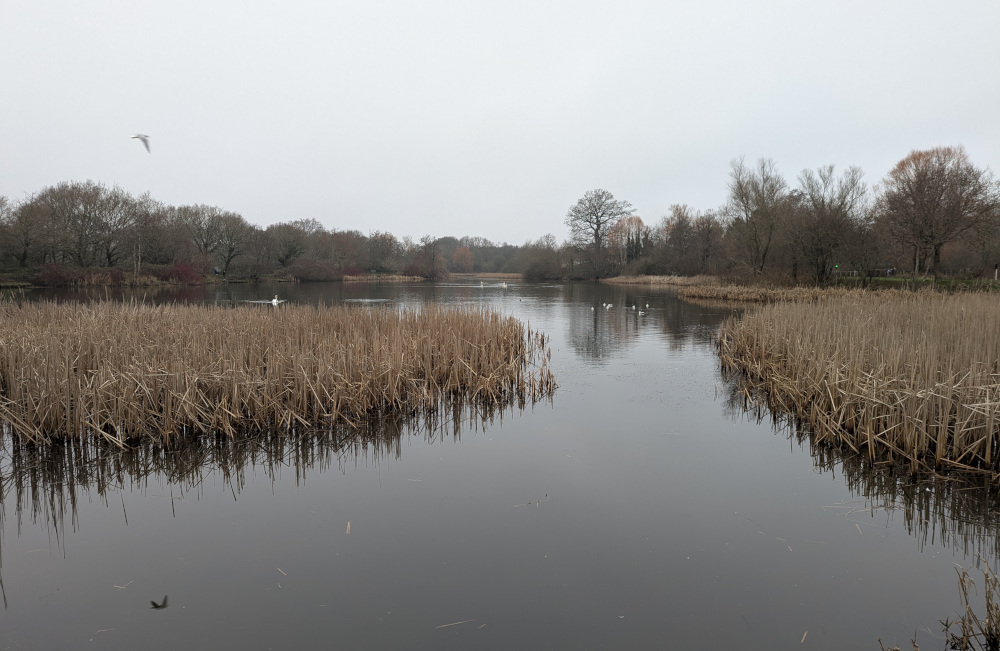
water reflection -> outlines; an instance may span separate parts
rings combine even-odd
[[[967,556],[1000,557],[1000,490],[993,477],[985,474],[954,471],[943,475],[916,471],[908,464],[879,461],[832,444],[828,438],[821,441],[809,427],[784,415],[772,412],[762,397],[753,395],[739,375],[723,372],[726,387],[724,409],[733,420],[751,419],[759,423],[769,421],[774,432],[788,437],[802,448],[807,448],[817,471],[834,476],[840,475],[851,494],[864,500],[864,504],[845,505],[844,516],[854,511],[874,512],[879,511],[896,512],[902,515],[906,532],[917,540],[921,552],[928,545],[940,545]]]
[[[684,648],[702,645],[709,630],[717,647],[798,648],[806,628],[811,648],[874,648],[876,636],[904,639],[920,623],[934,624],[953,605],[953,561],[978,551],[997,556],[998,503],[988,483],[918,477],[813,443],[808,432],[779,424],[721,378],[714,352],[716,331],[732,307],[681,301],[670,291],[589,284],[481,286],[477,282],[431,285],[237,285],[187,289],[155,300],[220,303],[280,297],[295,303],[356,305],[483,304],[514,316],[552,337],[552,368],[560,384],[551,405],[523,414],[517,404],[491,414],[451,408],[417,421],[396,419],[343,428],[237,440],[203,439],[182,452],[148,448],[126,451],[76,442],[38,452],[3,435],[0,451],[0,518],[6,518],[0,584],[12,606],[0,615],[0,647],[77,648],[101,629],[114,648],[175,647],[192,639],[219,640],[215,646],[310,648],[330,639],[358,648],[661,648],[665,638]],[[149,608],[167,593],[170,607],[160,612]],[[439,627],[475,618],[475,624]]]
[[[28,517],[33,525],[45,526],[60,547],[65,541],[67,522],[73,531],[79,526],[78,506],[84,495],[97,494],[106,505],[113,506],[117,494],[134,491],[147,497],[149,489],[168,490],[171,501],[201,494],[206,478],[214,476],[227,486],[235,499],[260,470],[273,484],[285,469],[293,470],[296,485],[305,481],[308,474],[336,470],[344,474],[351,468],[401,457],[404,439],[417,439],[429,444],[444,440],[459,441],[463,433],[480,433],[501,425],[505,415],[525,409],[526,401],[516,397],[504,405],[490,405],[453,400],[436,409],[404,415],[398,414],[355,424],[342,424],[332,428],[256,434],[236,439],[221,436],[196,438],[178,449],[147,443],[126,450],[98,438],[75,438],[40,447],[23,442],[8,429],[0,435],[0,562],[8,507],[12,507],[18,534]]]

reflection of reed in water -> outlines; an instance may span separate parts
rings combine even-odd
[[[921,551],[928,544],[938,544],[969,555],[977,553],[990,558],[1000,558],[1000,487],[989,475],[958,470],[946,472],[914,471],[910,464],[901,461],[895,464],[857,453],[849,448],[836,446],[829,437],[821,437],[803,421],[769,409],[765,397],[748,386],[743,375],[723,372],[726,385],[725,412],[735,419],[749,418],[758,422],[770,420],[775,431],[785,433],[803,447],[807,444],[816,469],[834,474],[839,470],[850,492],[867,503],[857,509],[869,512],[882,510],[902,513],[906,531],[917,539]]]
[[[126,450],[99,438],[74,438],[44,446],[31,444],[5,430],[0,437],[0,534],[12,508],[19,530],[28,515],[32,524],[48,526],[61,547],[64,540],[66,515],[74,528],[78,523],[77,505],[82,493],[95,491],[111,506],[122,497],[115,494],[131,490],[145,495],[150,488],[159,490],[168,483],[173,499],[199,493],[205,479],[214,474],[220,476],[235,498],[247,483],[247,472],[261,471],[274,482],[283,468],[294,469],[296,482],[304,481],[308,472],[324,472],[336,468],[346,473],[347,468],[386,457],[400,458],[403,436],[420,436],[428,443],[449,438],[458,440],[464,432],[485,430],[501,420],[506,413],[522,410],[527,404],[513,396],[504,403],[487,405],[454,398],[433,410],[392,415],[351,425],[344,423],[325,429],[293,430],[231,438],[223,436],[201,437],[180,448],[169,448],[150,441]]]

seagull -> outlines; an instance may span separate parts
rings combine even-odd
[[[167,607],[167,603],[168,599],[166,594],[163,599],[162,603],[158,604],[156,601],[151,601],[151,609],[164,609]]]
[[[142,142],[145,147],[147,151],[151,153],[149,142],[149,136],[145,134],[136,134],[131,137],[133,139],[138,139]]]

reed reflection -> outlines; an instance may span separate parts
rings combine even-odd
[[[337,470],[345,474],[351,469],[401,457],[404,439],[417,439],[429,444],[446,440],[459,441],[464,433],[480,433],[501,425],[504,416],[522,411],[530,402],[516,396],[505,403],[492,405],[456,399],[442,403],[439,407],[406,415],[398,414],[349,425],[345,423],[331,428],[264,432],[234,438],[223,436],[202,436],[174,449],[147,441],[135,447],[123,449],[97,437],[72,438],[46,445],[37,445],[24,441],[6,427],[0,435],[0,559],[11,516],[19,536],[24,525],[44,526],[61,549],[68,533],[80,526],[78,505],[94,493],[112,509],[123,493],[150,496],[150,491],[169,487],[171,499],[200,498],[207,478],[217,475],[236,498],[260,471],[274,484],[285,469],[293,470],[297,486],[311,474]]]
[[[921,552],[929,545],[940,545],[968,556],[978,555],[988,558],[1000,558],[1000,486],[995,475],[956,471],[931,473],[904,462],[892,463],[834,445],[829,438],[822,439],[804,423],[769,409],[765,398],[755,394],[738,374],[722,373],[726,388],[724,410],[734,420],[749,419],[759,423],[769,420],[775,432],[784,434],[808,450],[817,471],[834,475],[839,472],[851,494],[866,501],[857,509],[871,512],[881,510],[901,513],[906,531],[917,541]]]

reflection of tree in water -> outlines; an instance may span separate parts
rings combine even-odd
[[[500,422],[505,414],[526,407],[524,398],[514,398],[514,402],[494,407],[455,401],[427,413],[388,417],[352,426],[343,425],[329,429],[270,434],[264,432],[238,439],[202,437],[175,449],[149,444],[124,450],[95,437],[82,440],[77,438],[41,447],[25,443],[5,429],[0,435],[0,550],[10,507],[19,531],[27,515],[32,524],[44,524],[62,546],[67,514],[74,530],[78,524],[78,500],[93,490],[110,506],[118,500],[114,493],[135,492],[145,495],[150,488],[161,490],[168,487],[174,499],[190,494],[200,495],[206,479],[216,474],[229,487],[235,497],[255,474],[262,471],[274,482],[285,468],[294,470],[297,483],[304,480],[308,471],[322,473],[334,468],[346,473],[347,468],[401,456],[403,437],[421,436],[428,443],[449,438],[458,440],[463,432],[482,431]]]
[[[604,360],[621,350],[636,345],[642,332],[655,332],[660,334],[670,350],[680,350],[692,344],[713,344],[722,321],[739,312],[740,308],[722,304],[702,304],[679,299],[671,292],[660,290],[652,296],[648,288],[643,290],[615,288],[615,291],[594,292],[582,297],[570,296],[569,332],[568,337],[578,355],[594,360]],[[608,301],[613,305],[610,309],[603,307]]]
[[[921,552],[927,544],[938,544],[967,555],[979,554],[988,558],[1000,558],[1000,487],[996,477],[988,474],[953,471],[935,473],[917,472],[906,462],[893,464],[835,445],[828,439],[821,442],[805,424],[773,411],[766,406],[766,399],[753,393],[738,375],[723,373],[726,384],[725,413],[735,420],[750,419],[759,422],[769,419],[775,431],[785,433],[802,447],[807,444],[815,469],[835,475],[839,470],[851,494],[866,501],[857,510],[869,511],[882,510],[901,513],[908,533],[916,538]]]

